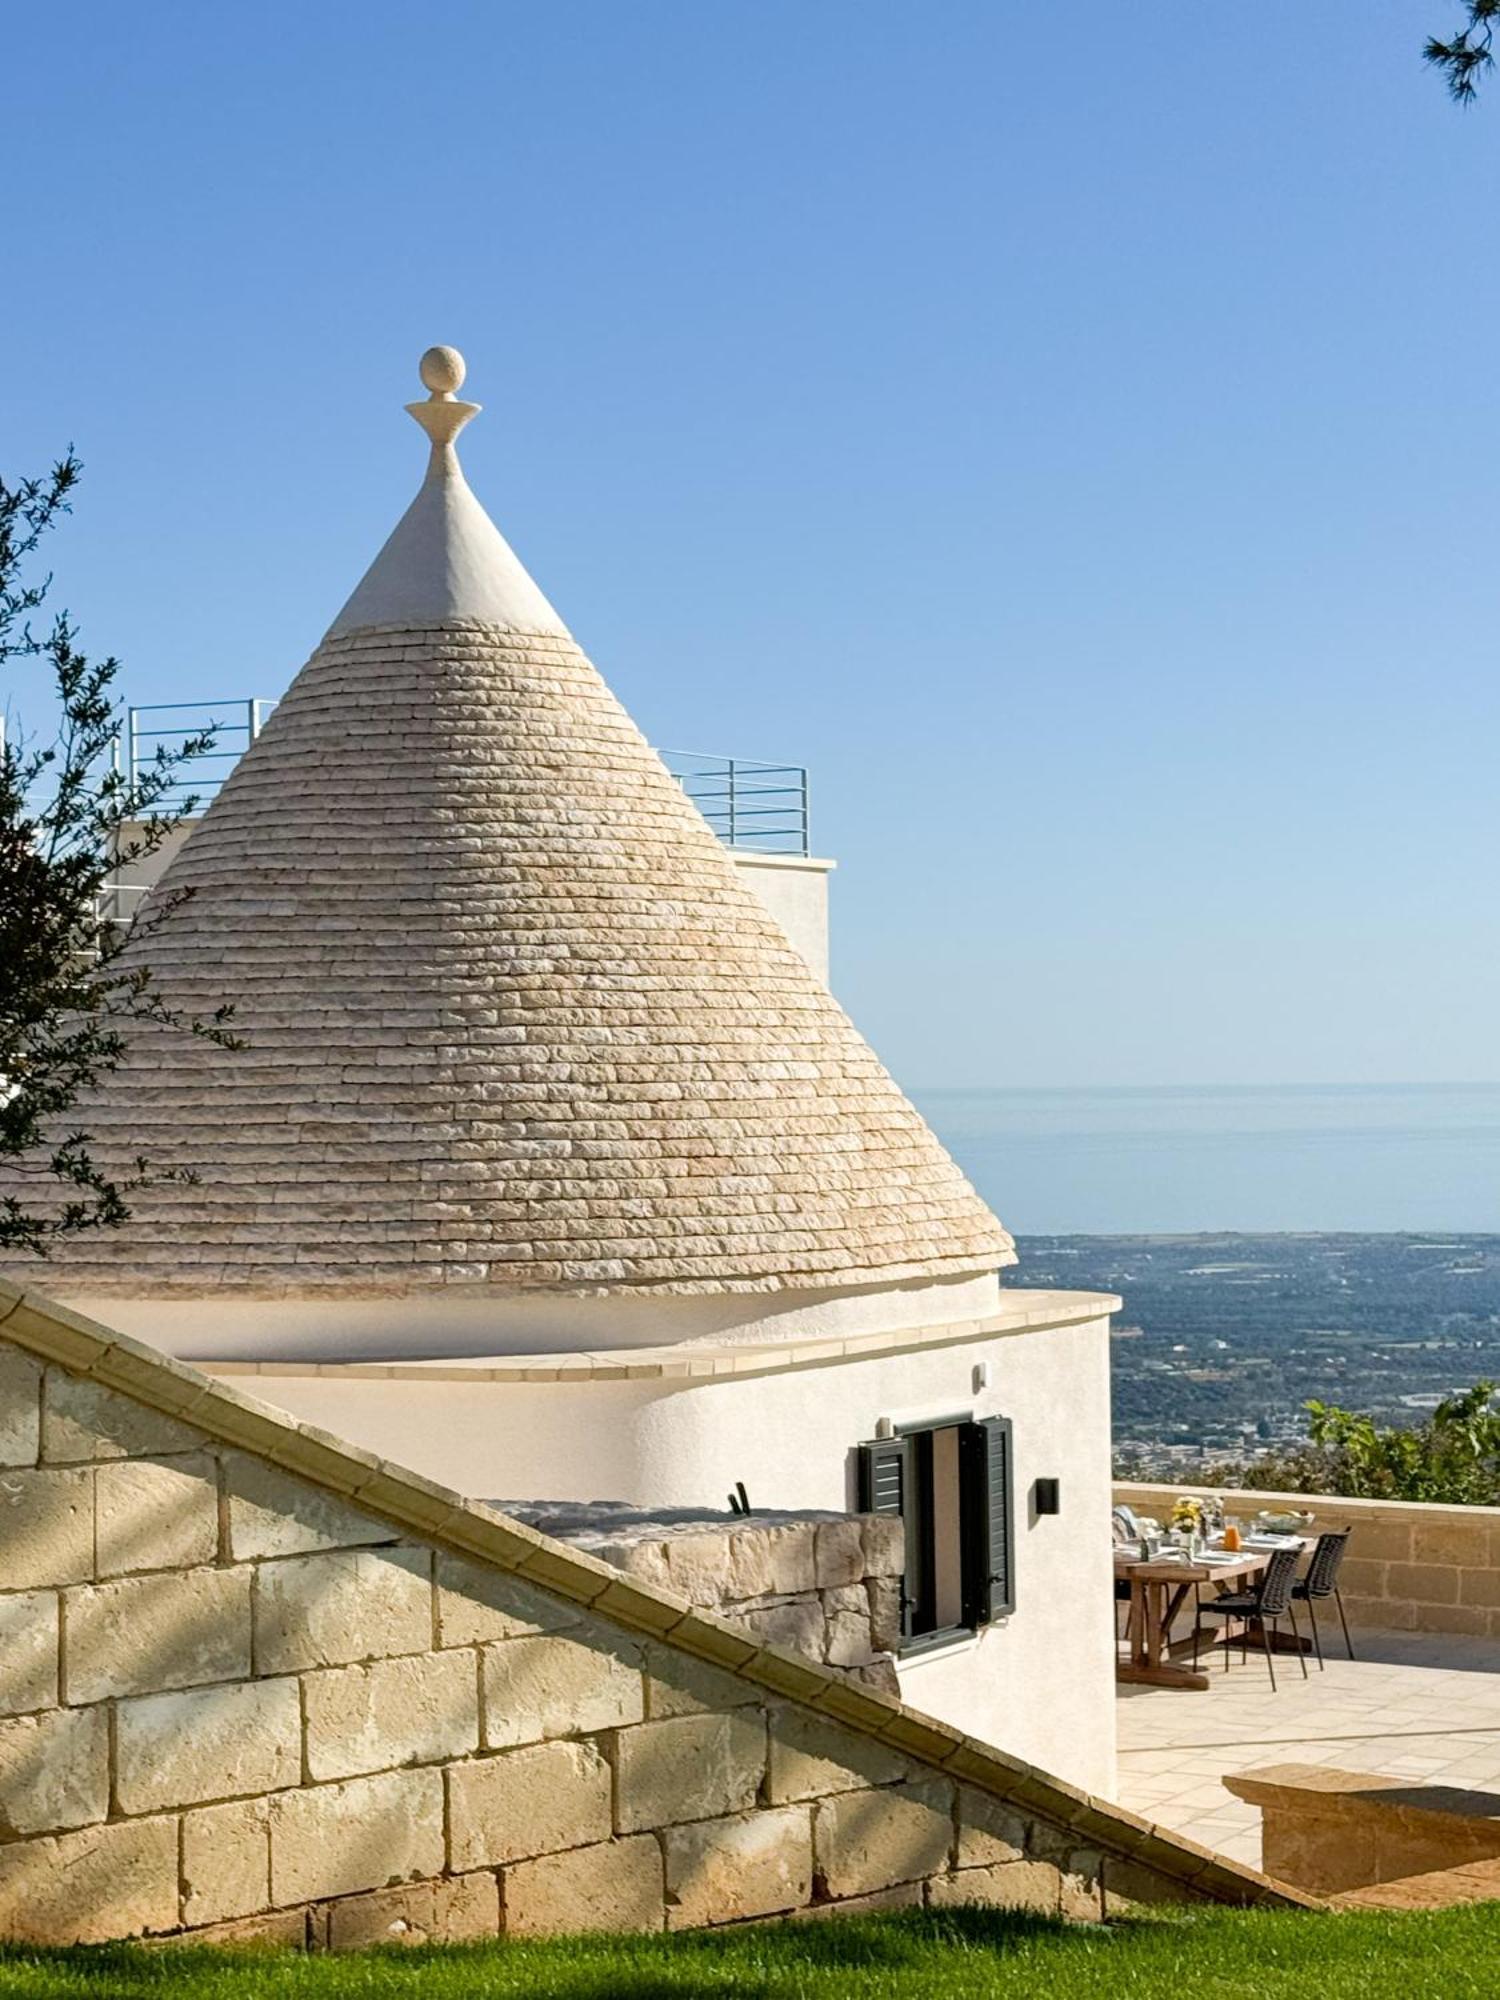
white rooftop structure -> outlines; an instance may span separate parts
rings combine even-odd
[[[141,1155],[178,1174],[134,1195],[128,1224],[66,1245],[54,1282],[68,1297],[195,1356],[478,1354],[700,1338],[933,1324],[991,1310],[1012,1242],[766,911],[468,489],[454,441],[479,406],[456,400],[465,365],[452,348],[433,348],[421,362],[429,399],[408,407],[432,442],[425,482],[372,566],[162,879],[159,920],[136,950],[170,1004],[201,1014],[231,1001],[243,1051],[149,1028],[80,1119],[114,1165]]]

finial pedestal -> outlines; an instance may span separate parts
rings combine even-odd
[[[428,475],[452,476],[461,474],[454,443],[462,429],[482,408],[481,404],[456,401],[454,393],[464,382],[467,367],[461,354],[453,347],[438,345],[426,350],[419,365],[420,378],[429,391],[428,399],[405,406],[408,412],[426,432],[433,446]]]

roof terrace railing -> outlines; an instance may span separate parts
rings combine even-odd
[[[719,838],[733,848],[806,857],[810,852],[809,774],[804,766],[664,749],[662,759]],[[190,797],[206,805],[242,754],[257,737],[277,702],[253,697],[247,700],[129,706],[116,748],[116,760],[133,784],[147,773],[159,747],[177,746],[211,729],[215,737],[214,749],[184,763],[161,803],[179,807]]]
[[[809,789],[807,767],[664,749],[662,759],[720,839],[732,847],[805,856],[810,853]]]
[[[162,792],[160,803],[170,809],[182,807],[190,798],[206,805],[241,755],[257,737],[277,702],[258,697],[221,702],[200,702],[131,706],[125,710],[125,727],[116,739],[116,765],[124,771],[132,787],[148,774],[158,750],[178,748],[190,739],[212,732],[215,747],[180,764],[174,783]]]

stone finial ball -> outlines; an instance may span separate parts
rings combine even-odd
[[[463,384],[466,374],[466,365],[461,354],[452,346],[436,345],[428,349],[421,358],[419,369],[422,384],[433,394],[450,394],[456,392]]]

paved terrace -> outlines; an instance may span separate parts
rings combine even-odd
[[[1356,1661],[1346,1660],[1337,1635],[1324,1673],[1311,1661],[1305,1683],[1294,1656],[1277,1657],[1278,1693],[1271,1693],[1263,1655],[1241,1664],[1237,1647],[1226,1672],[1217,1653],[1211,1659],[1212,1685],[1207,1693],[1137,1686],[1119,1688],[1120,1801],[1159,1823],[1244,1863],[1259,1867],[1259,1811],[1223,1789],[1222,1775],[1272,1763],[1321,1764],[1479,1789],[1500,1790],[1500,1642],[1493,1638],[1355,1629]]]

